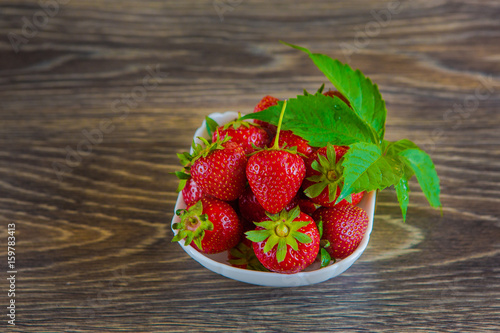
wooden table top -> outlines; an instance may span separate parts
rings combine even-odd
[[[396,1],[278,1],[224,0],[202,1],[84,1],[50,0],[44,10],[37,1],[2,1],[0,5],[0,130],[0,243],[3,247],[1,288],[2,330],[8,332],[282,332],[381,331],[394,332],[499,332],[500,278],[500,145],[500,4],[494,0]],[[259,287],[234,281],[209,271],[190,258],[172,239],[171,225],[178,181],[170,173],[179,169],[176,153],[187,150],[194,131],[209,113],[230,110],[249,112],[265,94],[288,98],[328,83],[306,55],[277,42],[281,39],[329,55],[362,70],[378,84],[388,106],[387,139],[411,138],[432,156],[441,179],[443,212],[430,208],[414,181],[407,222],[403,224],[394,189],[384,190],[379,196],[372,238],[362,257],[343,275],[317,285],[294,288]],[[10,275],[6,257],[8,229],[15,224],[15,297],[8,297]],[[15,299],[15,327],[8,324],[9,300]]]

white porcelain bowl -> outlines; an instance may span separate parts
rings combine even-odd
[[[318,260],[308,267],[303,271],[295,274],[281,274],[277,273],[256,271],[232,267],[227,261],[228,252],[210,255],[202,254],[190,246],[184,246],[184,239],[179,242],[181,246],[189,255],[203,266],[216,273],[235,280],[256,285],[276,287],[289,287],[310,285],[322,282],[341,274],[349,268],[361,255],[367,246],[373,225],[373,218],[376,198],[375,191],[366,194],[358,205],[366,211],[369,217],[368,227],[364,236],[358,248],[348,257],[321,269]],[[237,112],[227,112],[223,113],[213,113],[208,116],[213,119],[220,125],[224,124],[237,118]],[[206,129],[205,120],[202,125],[195,133],[194,138],[198,143],[200,141],[196,138],[200,136],[208,139],[208,133]],[[174,211],[187,208],[181,192],[179,194]],[[180,218],[174,214],[172,224],[180,221]],[[178,230],[173,230],[175,234]]]

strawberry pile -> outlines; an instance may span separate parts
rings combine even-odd
[[[387,109],[377,85],[359,70],[354,70],[348,65],[322,54],[312,52],[305,48],[282,42],[286,45],[306,53],[337,90],[323,92],[324,85],[314,94],[305,93],[284,101],[267,95],[258,103],[253,112],[225,124],[218,124],[212,119],[205,117],[209,140],[199,137],[200,143],[193,142],[192,151],[178,154],[183,170],[175,173],[180,180],[179,188],[187,207],[177,211],[181,221],[172,225],[175,232],[174,241],[184,240],[184,244],[206,254],[218,253],[228,251],[228,261],[236,267],[290,274],[299,272],[318,260],[323,268],[333,261],[345,258],[353,253],[360,243],[369,223],[367,213],[357,206],[365,193],[394,187],[404,221],[408,210],[410,190],[410,180],[414,175],[431,207],[441,207],[439,178],[430,156],[410,140],[389,141],[384,138]]]
[[[364,192],[353,194],[347,199],[337,201],[342,185],[342,159],[349,147],[328,144],[323,147],[313,147],[305,140],[291,131],[281,131],[279,123],[275,126],[263,121],[251,122],[239,118],[220,126],[207,116],[207,123],[211,141],[199,137],[201,144],[193,144],[193,152],[178,154],[184,169],[176,174],[181,180],[180,188],[187,208],[177,212],[181,221],[172,226],[177,232],[172,241],[184,240],[184,244],[192,246],[201,253],[210,254],[228,251],[228,262],[235,267],[288,274],[300,272],[317,260],[321,262],[322,267],[327,266],[333,260],[346,258],[357,248],[367,228],[368,216],[361,208],[354,206],[361,201]],[[266,95],[253,111],[259,112],[278,103],[278,99]],[[286,108],[286,100],[280,113],[282,118]],[[339,96],[328,92],[325,96]]]

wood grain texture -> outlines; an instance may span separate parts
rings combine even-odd
[[[2,259],[1,297],[2,331],[23,332],[265,332],[498,332],[500,328],[500,247],[500,113],[500,4],[493,0],[406,0],[383,26],[374,17],[392,3],[385,1],[219,1],[233,6],[220,18],[211,1],[69,1],[15,52],[7,36],[23,36],[23,18],[32,21],[41,8],[37,1],[0,1],[0,116],[0,243],[6,252],[7,223],[16,223],[17,259],[16,327],[7,327],[6,258]],[[176,197],[176,180],[168,173],[179,169],[175,153],[187,150],[194,131],[208,113],[229,110],[251,111],[264,94],[290,98],[305,89],[313,91],[326,80],[305,55],[277,43],[281,39],[336,57],[363,71],[378,84],[388,105],[387,138],[393,140],[406,137],[425,147],[435,161],[442,184],[443,215],[430,208],[414,184],[406,225],[402,223],[394,191],[379,194],[373,237],[361,259],[340,277],[314,286],[286,289],[263,288],[236,282],[210,272],[189,258],[177,244],[171,243],[170,222]],[[93,150],[73,163],[59,181],[53,165],[66,165],[67,149],[75,149]],[[113,127],[90,147],[81,146],[85,131],[97,130],[103,120]],[[140,94],[149,66],[161,72],[156,85],[131,102],[131,94]],[[342,45],[358,46],[348,59]],[[372,35],[365,39],[357,38],[363,33]]]

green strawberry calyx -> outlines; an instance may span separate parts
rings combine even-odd
[[[247,121],[241,119],[241,117],[242,117],[240,112],[238,112],[238,117],[237,119],[227,123],[223,126],[223,130],[227,130],[228,128],[232,127],[236,130],[240,128],[242,126],[246,128],[250,128],[252,126],[257,127],[261,127],[260,125]]]
[[[208,215],[203,213],[203,205],[201,199],[192,206],[187,209],[181,209],[176,211],[176,214],[181,217],[181,221],[173,224],[172,228],[179,231],[173,238],[171,242],[177,242],[183,239],[185,240],[185,246],[190,245],[194,241],[197,247],[202,251],[202,246],[201,241],[203,240],[206,230],[213,230],[215,225],[208,219]]]
[[[325,86],[324,82],[319,89],[318,89],[314,95],[322,94],[323,91],[325,87]],[[311,95],[305,88],[302,93],[306,96]]]
[[[224,144],[232,138],[229,136],[227,136],[223,139],[221,141],[219,135],[216,141],[211,143],[206,139],[202,137],[197,137],[203,144],[197,143],[193,140],[192,145],[192,149],[193,153],[184,152],[177,154],[181,164],[187,169],[192,165],[200,158],[206,157],[216,150],[221,150],[225,148]]]
[[[244,242],[240,242],[238,245],[230,250],[230,254],[235,259],[229,259],[228,262],[234,265],[246,265],[246,269],[254,270],[259,271],[269,271],[262,264],[258,259],[255,254],[252,246],[247,246]]]
[[[298,251],[298,242],[300,243],[307,244],[312,242],[311,237],[304,233],[297,231],[300,229],[308,225],[311,221],[306,221],[294,220],[300,216],[300,209],[297,206],[288,212],[284,209],[280,213],[274,214],[265,213],[271,220],[260,222],[253,222],[258,226],[264,229],[249,231],[245,233],[248,239],[254,242],[259,242],[266,241],[264,248],[264,252],[266,253],[270,251],[277,245],[276,256],[278,263],[279,263],[285,260],[287,252],[287,246],[290,246],[293,250]]]
[[[314,160],[311,165],[312,169],[319,172],[319,175],[314,175],[306,179],[315,183],[307,188],[304,192],[309,198],[314,198],[320,195],[326,187],[328,190],[329,201],[332,202],[335,200],[338,188],[342,186],[343,180],[343,168],[341,164],[336,162],[336,155],[334,146],[328,143],[326,151],[327,153],[327,157],[317,153],[318,160]]]
[[[328,266],[331,262],[335,263],[335,258],[332,258],[329,253],[329,252],[325,249],[331,245],[329,241],[328,240],[323,238],[323,222],[320,216],[319,220],[315,221],[319,232],[320,238],[320,250],[318,254],[318,258],[321,264],[320,267],[322,268]]]
[[[181,171],[171,172],[171,174],[175,174],[176,176],[179,180],[179,184],[177,190],[177,192],[181,192],[184,188],[186,186],[187,182],[191,177],[190,173],[189,172],[189,168],[183,168],[183,170]]]
[[[242,119],[241,112],[238,112],[238,116],[236,119],[225,124],[222,127],[223,130],[227,130],[228,128],[232,127],[236,130],[240,128],[242,126],[246,128],[250,128],[252,126],[261,128],[261,126],[253,122],[250,122]],[[216,121],[211,118],[207,116],[205,118],[206,127],[209,137],[212,137],[213,133],[217,133],[218,128],[220,127]]]

